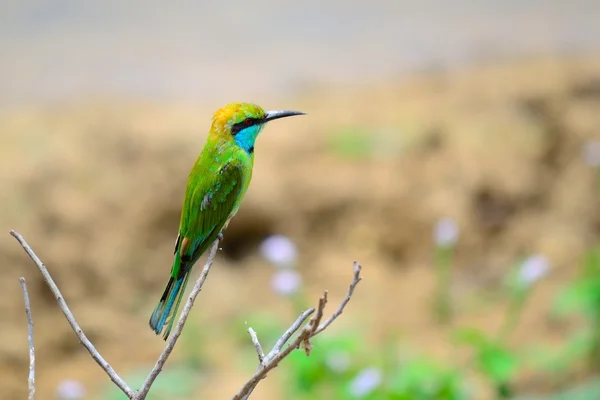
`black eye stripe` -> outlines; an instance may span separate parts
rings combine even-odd
[[[261,120],[257,118],[246,118],[246,119],[240,122],[233,125],[232,126],[231,131],[232,135],[235,135],[244,129],[257,124],[260,123]]]

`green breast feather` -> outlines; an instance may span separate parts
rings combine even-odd
[[[216,163],[207,167],[203,156],[201,156],[189,177],[181,218],[179,234],[181,238],[180,248],[181,266],[183,270],[190,266],[203,254],[216,238],[226,222],[236,212],[248,186],[252,168],[244,166],[243,154],[228,154],[228,162],[221,164],[218,168],[214,168]],[[174,277],[185,271],[172,271]],[[187,245],[183,246],[183,239],[187,239]]]

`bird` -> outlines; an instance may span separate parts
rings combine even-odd
[[[197,159],[189,175],[180,216],[179,228],[175,246],[173,263],[168,282],[160,299],[149,320],[149,325],[157,336],[162,333],[165,342],[169,336],[193,266],[202,255],[221,234],[238,210],[251,181],[254,159],[254,148],[257,137],[268,122],[290,116],[305,115],[305,112],[284,110],[266,111],[258,105],[247,103],[231,103],[215,112],[205,145]]]

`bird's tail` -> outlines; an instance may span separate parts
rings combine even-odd
[[[149,324],[157,335],[161,333],[164,329],[163,340],[167,340],[173,326],[175,319],[175,317],[185,290],[190,274],[190,269],[177,279],[171,276],[162,296],[158,304],[150,317]],[[165,330],[164,325],[168,324]]]

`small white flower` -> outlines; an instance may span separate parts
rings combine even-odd
[[[458,225],[454,219],[448,217],[444,217],[437,221],[436,226],[435,224],[433,235],[436,246],[441,247],[453,247],[457,243],[459,236],[459,229]]]
[[[600,140],[592,140],[594,141],[589,141],[584,144],[582,150],[582,154],[585,161],[587,165],[593,168],[600,168]]]
[[[550,264],[546,257],[540,254],[536,254],[526,259],[521,266],[518,273],[518,278],[521,283],[525,285],[529,286],[544,277],[548,272],[550,268]]]
[[[62,400],[72,400],[83,399],[86,394],[86,390],[83,384],[76,380],[63,380],[58,384],[56,391],[57,397]]]
[[[302,283],[301,275],[294,270],[280,270],[274,274],[271,281],[271,285],[273,289],[276,293],[284,296],[288,296],[293,294],[298,291]]]
[[[297,258],[297,249],[295,245],[288,237],[281,235],[273,235],[266,238],[260,245],[260,251],[263,257],[276,266],[281,267],[289,267],[293,265]]]
[[[374,367],[370,367],[361,371],[353,380],[350,385],[350,390],[351,394],[355,397],[364,397],[372,392],[381,384],[382,380],[382,374],[380,369]]]
[[[344,352],[337,352],[330,355],[326,358],[326,363],[329,368],[333,371],[339,373],[343,373],[349,368],[351,360],[349,355]]]

